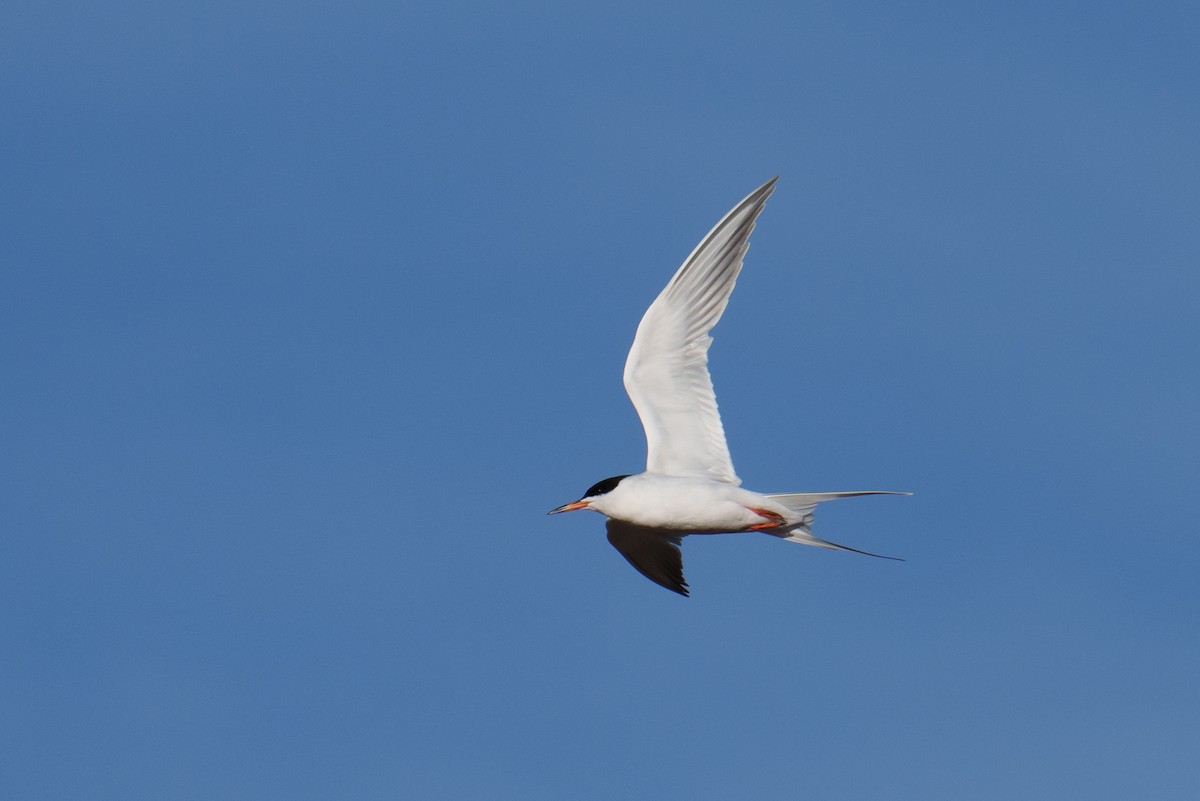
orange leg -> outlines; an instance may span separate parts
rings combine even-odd
[[[772,528],[782,525],[786,522],[784,517],[775,512],[769,510],[751,507],[745,507],[755,514],[767,519],[767,522],[756,524],[751,526],[746,530],[758,530]]]

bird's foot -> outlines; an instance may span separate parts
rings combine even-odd
[[[750,526],[747,530],[760,530],[778,527],[786,522],[785,518],[777,513],[770,510],[752,507],[745,507],[755,514],[767,519],[766,522],[761,523]]]

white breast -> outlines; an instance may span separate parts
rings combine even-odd
[[[763,522],[763,518],[750,510],[746,506],[775,507],[762,496],[730,484],[695,478],[644,473],[624,479],[612,492],[591,502],[590,507],[609,517],[643,526],[691,532],[727,532],[740,531]]]

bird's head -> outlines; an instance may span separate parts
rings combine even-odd
[[[622,480],[630,476],[622,475],[607,478],[595,484],[587,490],[579,500],[571,502],[552,510],[547,514],[554,514],[588,508],[595,501],[613,491]]]

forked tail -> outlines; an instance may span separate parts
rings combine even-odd
[[[771,529],[764,529],[763,532],[786,540],[824,548],[853,552],[880,558],[903,561],[900,557],[885,556],[834,543],[814,536],[811,532],[814,508],[820,503],[847,497],[888,494],[895,495],[912,495],[907,492],[873,491],[853,491],[849,492],[774,494],[766,496],[786,507],[790,512],[787,525]]]

